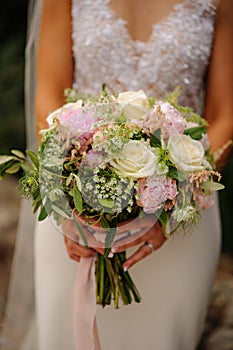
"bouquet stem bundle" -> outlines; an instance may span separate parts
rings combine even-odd
[[[126,258],[126,251],[114,254],[115,255],[111,258],[106,257],[98,253],[96,267],[96,289],[97,303],[103,306],[110,305],[112,300],[114,300],[114,308],[117,309],[119,308],[119,299],[121,299],[124,305],[130,304],[133,300],[138,303],[140,302],[141,298],[140,294],[128,272],[124,270],[122,266]]]

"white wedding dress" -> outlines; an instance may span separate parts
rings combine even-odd
[[[213,37],[216,10],[214,0],[187,0],[175,6],[166,18],[154,25],[150,36],[146,42],[134,41],[127,30],[127,23],[116,15],[110,7],[110,0],[73,0],[72,8],[73,24],[73,49],[75,64],[74,85],[80,92],[100,93],[103,82],[107,84],[107,88],[113,92],[142,89],[149,95],[164,96],[166,92],[171,91],[178,85],[182,87],[181,103],[188,105],[200,112],[204,94],[205,75],[209,62]],[[183,235],[176,233],[158,250],[132,268],[131,273],[142,295],[142,303],[128,306],[123,306],[116,312],[112,307],[98,308],[97,319],[102,350],[195,350],[201,334],[220,249],[220,228],[219,213],[216,200],[215,206],[201,213],[200,222],[194,230]],[[35,249],[36,277],[36,300],[39,341],[39,350],[75,350],[73,330],[73,287],[78,264],[68,258],[62,236],[49,219],[36,225]]]

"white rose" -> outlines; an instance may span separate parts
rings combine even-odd
[[[123,149],[119,157],[110,161],[111,166],[113,167],[120,173],[124,176],[133,178],[134,179],[142,178],[146,177],[151,176],[155,173],[156,167],[156,157],[147,144],[136,140],[131,140],[125,144]]]
[[[138,90],[140,91],[128,91],[120,93],[119,94],[117,98],[117,102],[122,106],[122,110],[127,118],[131,120],[133,119],[138,120],[136,119],[140,119],[146,114],[147,114],[150,109],[150,107],[147,96],[146,95],[143,90]]]
[[[177,134],[175,135],[171,135],[168,141],[168,149],[170,156],[171,160],[179,170],[186,172],[199,171],[204,169],[203,165],[204,157],[204,149],[202,144],[198,141],[191,138],[190,136],[181,134]]]
[[[53,123],[55,118],[59,116],[61,113],[61,112],[66,110],[72,108],[73,110],[81,108],[82,106],[83,101],[81,99],[75,102],[71,102],[64,105],[61,108],[57,109],[50,113],[46,119],[47,122],[49,126],[52,126]]]

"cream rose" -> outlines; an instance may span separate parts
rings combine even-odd
[[[168,149],[170,156],[171,161],[173,162],[178,169],[184,172],[200,171],[200,170],[204,169],[203,165],[204,157],[204,150],[203,146],[200,142],[193,139],[190,136],[181,134],[177,134],[175,135],[171,135],[168,141]]]
[[[150,106],[146,95],[143,90],[138,90],[140,91],[128,91],[120,93],[119,94],[117,98],[117,102],[122,106],[122,110],[127,118],[131,120],[133,119],[137,120],[143,118],[144,115],[150,110]]]
[[[123,149],[118,158],[114,159],[110,161],[111,166],[114,168],[124,176],[128,177],[132,177],[134,179],[142,178],[146,177],[151,176],[155,173],[157,161],[156,163],[156,157],[147,144],[136,140],[131,140],[125,144]]]

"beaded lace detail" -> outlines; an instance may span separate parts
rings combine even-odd
[[[73,50],[75,62],[75,86],[80,92],[97,94],[101,92],[102,84],[106,82],[108,89],[112,92],[118,92],[124,90],[137,90],[142,89],[149,95],[160,97],[173,90],[179,85],[182,89],[182,94],[180,102],[199,110],[200,100],[203,90],[206,72],[209,62],[213,38],[216,7],[215,0],[188,0],[174,6],[172,11],[163,19],[154,25],[150,36],[147,41],[133,40],[127,28],[127,22],[118,16],[110,7],[110,0],[73,0],[72,10],[73,24]]]

